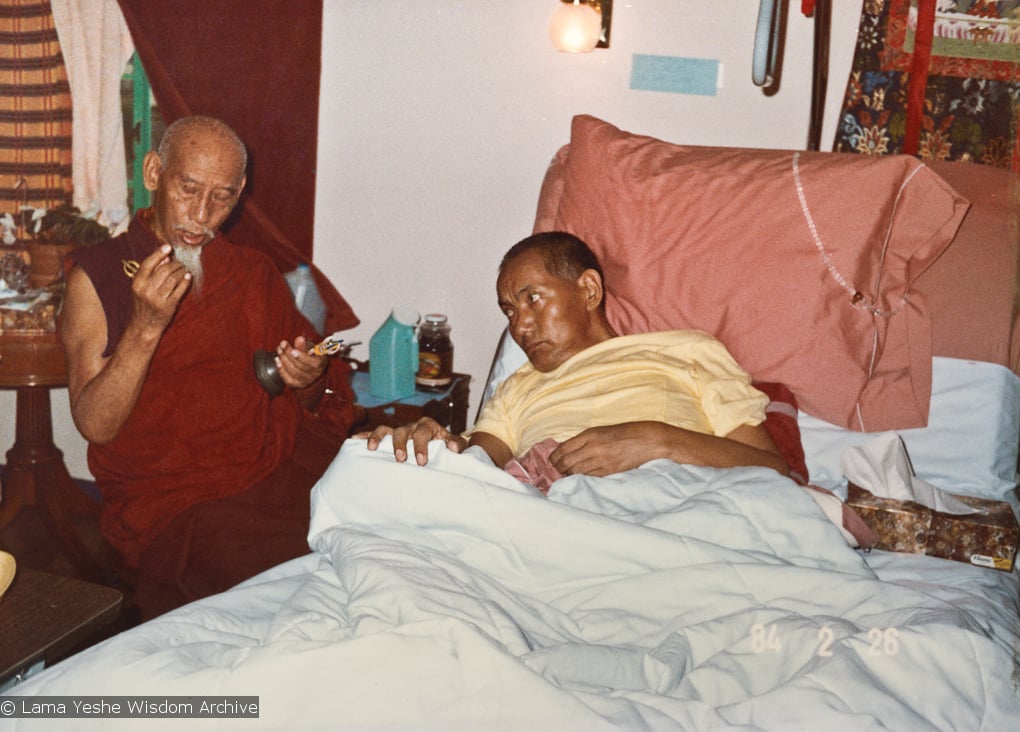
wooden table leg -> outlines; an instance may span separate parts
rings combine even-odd
[[[7,525],[24,509],[37,503],[36,465],[57,462],[63,465],[63,455],[53,442],[49,389],[45,387],[21,387],[16,391],[16,441],[6,455],[6,464],[3,480],[3,501],[0,505],[0,528]]]
[[[98,531],[98,505],[76,485],[63,460],[63,453],[53,443],[50,396],[48,386],[17,388],[16,442],[6,455],[7,462],[3,479],[3,500],[0,504],[0,529],[7,528],[23,510],[35,510],[39,512],[50,529],[62,554],[85,578],[95,582],[109,583],[116,578],[111,575],[117,565],[115,555]]]

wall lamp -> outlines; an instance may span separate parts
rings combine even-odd
[[[609,48],[612,7],[612,0],[561,0],[559,7],[552,14],[549,24],[549,34],[554,46],[560,51],[575,53],[585,53],[597,48]]]

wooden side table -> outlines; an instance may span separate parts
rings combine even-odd
[[[0,600],[0,614],[3,618],[0,628],[0,684],[42,662],[50,666],[67,654],[92,641],[118,617],[123,595],[116,589],[84,581],[23,568],[19,568],[13,583]]]
[[[371,396],[369,385],[369,373],[365,370],[358,370],[351,373],[351,384],[354,391],[357,404],[365,410],[365,418],[355,426],[355,431],[367,431],[381,425],[394,427],[406,424],[426,416],[434,419],[452,432],[459,433],[466,431],[470,376],[465,374],[454,374],[452,383],[444,391],[428,391],[418,388],[414,395],[402,400],[388,401]]]
[[[30,538],[54,545],[84,578],[99,582],[111,582],[111,573],[117,564],[112,550],[99,534],[97,521],[98,507],[73,481],[63,460],[63,454],[53,443],[50,389],[67,386],[67,368],[62,345],[57,334],[0,333],[0,389],[16,389],[16,432],[14,445],[7,451],[0,496],[0,545],[19,558],[27,549],[23,542]],[[51,534],[47,537],[25,537],[30,531],[18,529],[19,518],[21,523],[31,519],[34,524],[42,523]]]

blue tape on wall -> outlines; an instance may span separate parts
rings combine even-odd
[[[632,58],[632,67],[630,83],[630,89],[710,96],[717,95],[720,65],[719,60],[650,55],[634,54]]]

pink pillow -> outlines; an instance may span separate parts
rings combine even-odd
[[[927,294],[933,321],[933,351],[935,355],[1003,364],[1020,374],[1020,248],[1016,245],[1020,193],[1016,175],[1007,170],[970,162],[926,161],[930,168],[971,201],[971,206],[959,229],[951,247],[917,280],[917,287]]]
[[[626,132],[588,115],[573,120],[571,141],[562,170],[562,191],[552,228],[573,232],[589,243],[605,267],[608,317],[620,333],[686,328],[702,329],[718,337],[756,380],[787,384],[806,413],[851,429],[874,431],[922,426],[926,423],[931,381],[931,326],[925,301],[910,285],[951,242],[969,203],[916,159],[903,156],[873,157],[846,154],[681,146]]]

